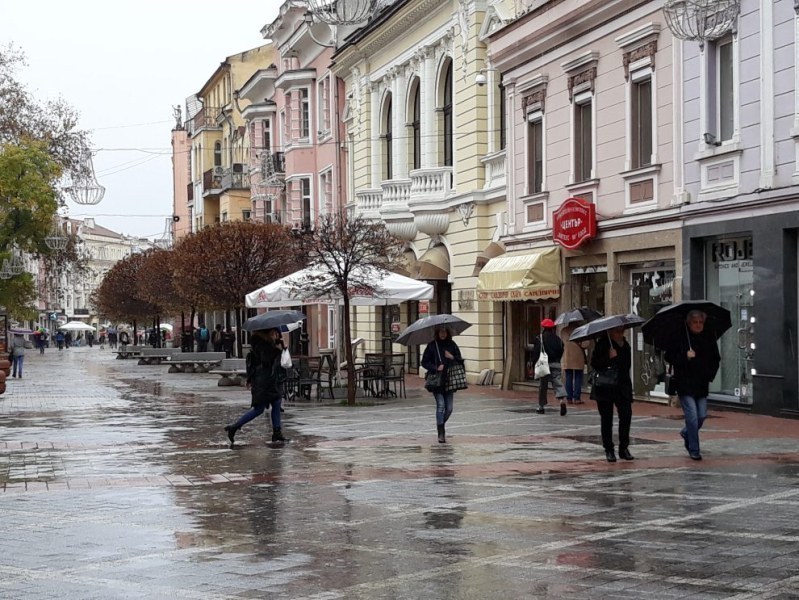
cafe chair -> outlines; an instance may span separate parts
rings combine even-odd
[[[399,391],[403,398],[407,398],[405,384],[405,364],[406,354],[393,354],[390,358],[389,366],[383,379],[386,391],[389,385],[393,385],[393,392],[395,396],[399,397],[397,391],[397,386],[399,386]]]

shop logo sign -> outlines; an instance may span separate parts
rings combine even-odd
[[[568,249],[576,249],[596,236],[596,208],[594,204],[580,198],[568,198],[553,214],[553,234],[554,242]]]

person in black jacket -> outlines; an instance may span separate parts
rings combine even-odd
[[[451,333],[448,328],[442,327],[435,330],[435,339],[427,345],[420,365],[428,371],[438,371],[443,373],[442,381],[446,382],[448,368],[457,362],[463,362],[460,350],[452,338]],[[446,443],[445,425],[453,411],[454,391],[446,391],[443,387],[432,391],[436,402],[436,418],[438,438],[438,443]]]
[[[254,332],[251,341],[251,349],[246,358],[247,373],[246,378],[247,388],[251,390],[251,408],[234,423],[224,427],[232,446],[237,431],[246,424],[262,414],[267,408],[271,406],[270,414],[273,428],[272,442],[282,442],[286,441],[282,434],[280,408],[283,391],[283,383],[286,377],[285,370],[280,364],[282,349],[282,342],[278,328],[264,332],[260,331]]]
[[[607,462],[616,462],[616,458],[612,432],[613,422],[613,408],[615,404],[619,420],[619,456],[625,460],[634,460],[629,449],[633,394],[630,372],[632,361],[631,348],[624,335],[624,327],[617,327],[609,331],[598,339],[591,358],[591,367],[597,372],[603,372],[609,369],[615,369],[618,375],[617,385],[609,387],[600,387],[592,384],[591,398],[596,400],[601,422],[601,434]]]
[[[677,393],[684,413],[685,425],[680,434],[691,459],[701,460],[699,432],[707,415],[707,397],[709,393],[709,384],[716,376],[721,361],[716,338],[711,332],[705,329],[706,314],[698,309],[688,313],[686,320],[686,333],[684,341],[679,347],[666,351],[665,359],[674,367],[674,377],[676,381]]]
[[[567,413],[566,398],[567,394],[562,382],[561,371],[561,361],[564,351],[564,344],[561,338],[556,334],[554,321],[548,318],[541,321],[542,334],[535,339],[531,352],[531,359],[534,365],[540,357],[542,343],[547,356],[550,374],[539,379],[538,408],[536,413],[544,415],[549,383],[551,383],[556,397],[560,402],[560,415],[564,417]]]

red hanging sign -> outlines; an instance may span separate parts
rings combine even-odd
[[[566,199],[562,204],[553,214],[553,241],[568,249],[576,249],[596,236],[596,208],[594,204],[583,199],[574,197]]]

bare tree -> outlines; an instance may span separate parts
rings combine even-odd
[[[342,212],[323,214],[314,229],[299,236],[296,247],[300,257],[314,267],[313,273],[301,278],[297,282],[303,299],[324,298],[341,299],[343,304],[344,332],[344,348],[347,366],[347,404],[355,404],[356,378],[352,350],[352,341],[350,315],[351,296],[355,294],[361,295],[380,294],[383,290],[380,284],[383,272],[393,270],[398,266],[402,248],[401,242],[390,234],[383,224],[368,221],[359,216],[351,217]]]

